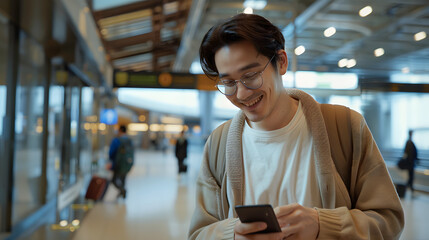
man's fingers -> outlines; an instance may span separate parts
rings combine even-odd
[[[267,228],[267,224],[264,222],[259,222],[245,223],[241,223],[239,220],[235,226],[235,232],[241,235],[244,235],[261,231],[266,229]]]
[[[274,210],[274,211],[277,218],[279,218],[281,217],[289,214],[296,210],[296,209],[301,207],[301,205],[300,205],[296,203],[292,204],[275,207]]]
[[[281,228],[282,231],[285,237],[290,237],[290,236],[298,233],[302,230],[302,226],[300,225],[289,225],[289,224]]]

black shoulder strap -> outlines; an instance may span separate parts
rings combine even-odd
[[[331,154],[336,168],[343,181],[349,192],[350,192],[350,187],[351,169],[353,149],[352,138],[351,120],[350,113],[350,109],[347,107],[339,105],[321,104],[321,109],[329,139],[330,145]]]

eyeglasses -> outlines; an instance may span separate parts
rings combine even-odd
[[[262,75],[265,70],[274,57],[275,56],[274,54],[265,66],[263,70],[259,72],[249,72],[245,74],[238,80],[227,79],[223,79],[221,78],[216,85],[217,89],[223,94],[229,96],[234,95],[237,89],[237,82],[240,81],[246,88],[254,90],[259,88],[263,85],[263,80]]]

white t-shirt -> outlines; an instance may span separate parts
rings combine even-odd
[[[244,205],[263,204],[270,204],[274,207],[294,203],[298,203],[304,206],[311,207],[322,207],[321,198],[316,176],[315,161],[313,147],[313,139],[311,135],[300,102],[296,114],[288,125],[280,129],[272,131],[264,131],[252,129],[246,122],[243,131],[243,140],[244,188]],[[232,191],[229,184],[227,184],[228,197],[232,196]],[[232,211],[228,214],[232,217]]]

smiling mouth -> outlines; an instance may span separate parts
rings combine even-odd
[[[247,107],[251,107],[262,100],[263,96],[262,95],[260,96],[254,100],[252,100],[251,102],[245,103],[241,103]]]

